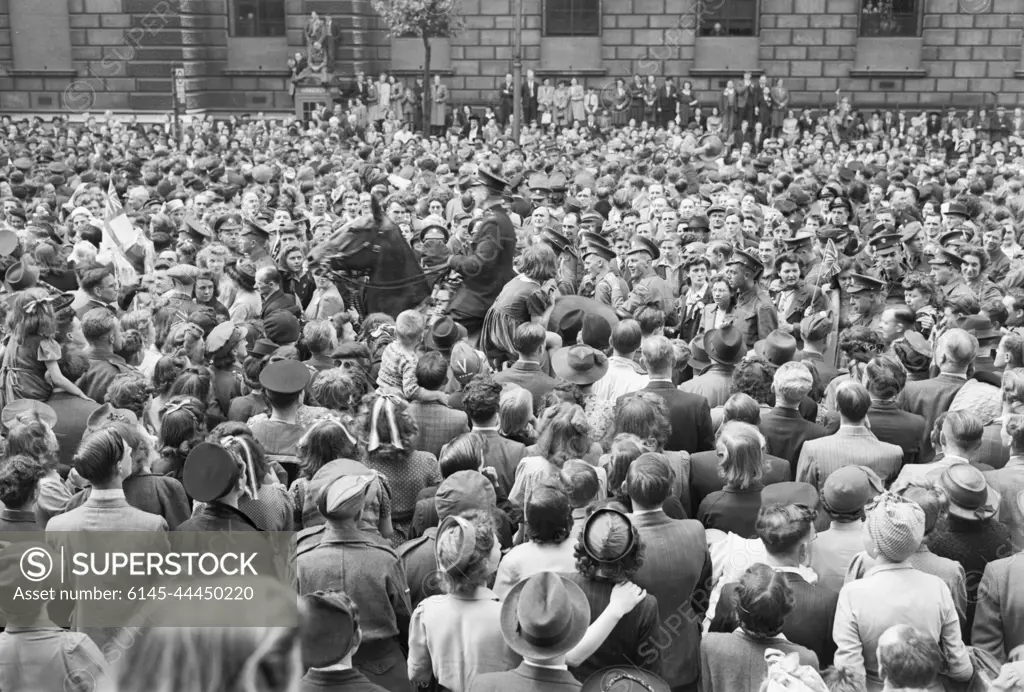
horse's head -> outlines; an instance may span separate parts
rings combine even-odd
[[[384,213],[376,197],[371,198],[370,213],[340,226],[326,239],[310,250],[307,259],[310,267],[326,263],[334,270],[350,270],[367,269],[375,267],[380,255],[380,242],[378,237],[381,232],[394,227],[393,223]]]

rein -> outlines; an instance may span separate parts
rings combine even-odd
[[[394,281],[372,282],[365,280],[369,275],[368,271],[360,272],[361,278],[354,277],[335,270],[328,270],[327,275],[333,280],[340,281],[351,286],[381,290],[390,290],[408,288],[423,280],[429,280],[432,275],[440,275],[449,271],[447,266],[423,271],[423,276],[413,276]],[[335,255],[325,259],[341,258],[341,255]]]

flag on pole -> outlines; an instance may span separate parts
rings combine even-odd
[[[134,282],[138,275],[125,251],[137,243],[137,232],[125,213],[112,180],[108,186],[105,202],[105,211],[100,251],[109,255],[113,263],[116,277],[122,285]]]
[[[839,259],[838,252],[833,240],[829,239],[823,252],[821,265],[818,274],[818,284],[821,285],[822,283],[830,280],[839,273]]]

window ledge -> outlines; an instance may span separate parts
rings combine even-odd
[[[1014,76],[1017,78],[1024,78],[1024,69],[1018,69],[1014,71]]]
[[[229,76],[244,77],[288,77],[292,74],[290,70],[286,69],[272,69],[268,70],[245,68],[223,69],[222,74]]]
[[[425,71],[422,69],[410,69],[406,68],[400,69],[396,69],[392,68],[387,74],[398,76],[422,76]],[[446,76],[453,76],[456,72],[452,69],[445,69],[431,68],[430,72],[431,76],[435,75]]]
[[[687,75],[698,76],[738,76],[742,77],[742,74],[749,73],[753,76],[758,76],[764,73],[764,70],[759,68],[737,69],[707,68],[690,68]]]
[[[608,74],[608,70],[601,68],[594,68],[590,69],[573,69],[570,75],[597,76],[603,76]],[[542,77],[547,76],[553,77],[566,75],[566,70],[538,69],[534,69],[535,74]]]
[[[927,77],[927,70],[923,69],[908,69],[903,70],[867,69],[850,69],[849,76],[853,78],[922,78]]]
[[[36,70],[32,69],[26,70],[12,69],[8,69],[7,74],[18,77],[78,77],[78,72],[72,69],[70,70],[63,69],[57,70]]]

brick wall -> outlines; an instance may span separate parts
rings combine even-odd
[[[1021,0],[925,0],[920,67],[928,73],[924,78],[885,75],[874,77],[856,72],[859,0],[761,0],[759,67],[769,78],[784,77],[797,105],[835,104],[837,88],[861,105],[901,104],[906,106],[973,105],[998,98],[1004,105],[1024,104],[1024,80],[1013,75],[1021,66],[1022,26]],[[696,57],[695,22],[696,0],[617,0],[604,2],[601,56],[605,74],[585,74],[581,81],[599,88],[635,73],[688,78],[706,103],[716,101],[726,75],[689,75]],[[452,74],[445,77],[457,102],[493,103],[505,73],[511,71],[513,37],[509,0],[462,0],[468,28],[452,41]],[[524,69],[540,69],[541,0],[523,0],[523,43]],[[975,14],[965,8],[984,9]]]
[[[171,108],[171,68],[178,63],[186,69],[189,109],[278,112],[291,110],[286,65],[272,62],[261,70],[229,65],[228,0],[68,0],[73,74],[18,73],[13,60],[8,0],[0,0],[0,111],[167,110]],[[996,100],[1006,105],[1024,105],[1024,79],[1014,76],[1021,66],[1023,16],[1020,0],[925,0],[919,67],[925,76],[881,75],[858,72],[858,0],[762,0],[757,62],[767,76],[785,78],[797,105],[832,104],[837,87],[861,106],[892,105],[934,107],[952,103],[962,107]],[[635,73],[688,78],[707,103],[715,101],[725,75],[694,71],[698,48],[694,30],[698,0],[605,0],[597,68],[582,75],[582,82],[600,88]],[[497,103],[498,87],[512,67],[513,35],[512,0],[461,0],[468,27],[450,42],[450,72],[444,75],[457,103]],[[341,37],[337,45],[338,70],[346,80],[359,68],[373,74],[389,69],[391,44],[370,0],[287,0],[287,36],[274,44],[290,53],[303,50],[303,29],[310,10],[331,15]],[[523,69],[543,69],[542,45],[542,29],[541,0],[523,0]]]

